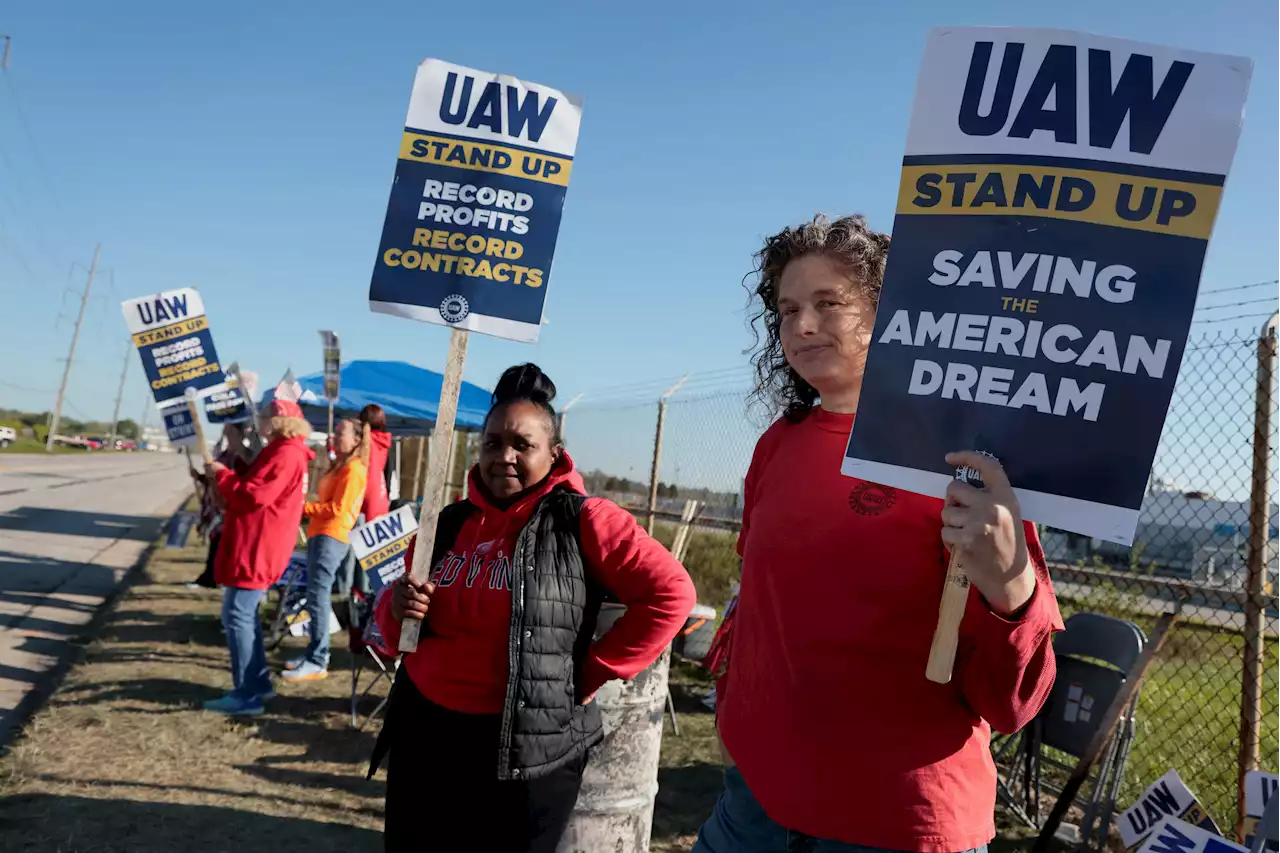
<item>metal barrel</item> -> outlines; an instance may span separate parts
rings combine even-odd
[[[593,700],[601,709],[605,739],[591,750],[576,805],[556,853],[646,853],[649,849],[668,681],[670,652],[668,648],[652,665],[628,682],[613,680],[602,687]],[[618,605],[605,605],[598,633],[603,633],[623,609]]]

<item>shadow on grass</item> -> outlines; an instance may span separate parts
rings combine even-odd
[[[93,682],[79,684],[65,688],[59,698],[59,705],[89,706],[118,702],[135,702],[164,705],[174,709],[198,707],[203,701],[218,698],[223,692],[203,685],[181,680],[164,678],[146,678],[123,681]]]
[[[170,853],[177,850],[200,851],[270,850],[274,853],[315,853],[319,851],[342,851],[346,853],[373,853],[382,849],[382,833],[341,824],[260,814],[231,808],[38,794],[0,798],[0,836],[8,853],[33,853],[49,851],[75,851],[79,853],[113,853],[127,849],[133,853]]]
[[[658,780],[659,788],[655,804],[652,835],[655,842],[685,836],[695,835],[712,810],[723,786],[723,766],[717,763],[697,763],[678,767],[659,769]]]
[[[102,632],[101,639],[104,643],[135,643],[156,644],[169,642],[225,647],[227,642],[220,631],[218,618],[212,615],[195,613],[182,613],[163,615],[141,610],[126,610],[115,613]]]

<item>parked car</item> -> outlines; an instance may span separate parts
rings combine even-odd
[[[4,426],[0,426],[0,448],[6,448],[16,441],[17,435],[15,428]]]

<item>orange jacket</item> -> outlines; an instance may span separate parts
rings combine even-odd
[[[318,484],[318,500],[305,503],[304,513],[310,520],[307,532],[308,537],[326,535],[344,543],[349,542],[349,535],[356,522],[365,493],[367,481],[367,471],[365,465],[357,458],[352,458],[344,465],[323,475]]]

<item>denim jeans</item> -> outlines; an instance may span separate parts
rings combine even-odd
[[[261,621],[259,617],[259,606],[266,591],[226,587],[224,593],[222,620],[228,644],[233,682],[233,693],[238,699],[249,700],[271,691],[271,682],[264,649]]]
[[[891,853],[881,849],[842,842],[815,838],[784,828],[769,818],[746,784],[737,767],[729,767],[724,774],[724,789],[718,799],[712,814],[703,825],[691,853]],[[966,853],[987,853],[985,846]]]
[[[330,655],[330,628],[331,596],[335,580],[341,570],[345,570],[351,548],[349,544],[323,534],[309,538],[307,543],[308,577],[306,596],[306,609],[311,618],[309,623],[310,639],[305,655],[307,662],[327,669]]]

